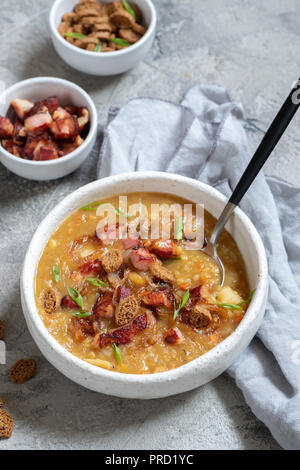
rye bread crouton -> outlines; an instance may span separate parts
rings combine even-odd
[[[119,37],[127,41],[132,44],[138,41],[141,37],[141,35],[135,32],[131,29],[121,29],[123,28],[119,29]]]
[[[209,310],[202,305],[197,303],[189,313],[189,323],[194,327],[198,329],[200,329],[204,328],[208,326],[212,320],[212,316]]]
[[[131,295],[132,296],[127,297],[119,303],[115,313],[115,319],[118,326],[122,326],[128,323],[138,314],[139,308],[139,304],[135,296]]]
[[[21,359],[18,361],[11,367],[10,372],[10,377],[12,382],[16,384],[20,384],[25,382],[34,376],[36,371],[36,362],[34,359],[30,358],[28,359]]]
[[[135,23],[135,21],[132,15],[126,11],[124,10],[118,10],[110,16],[110,21],[118,27],[120,28],[129,29],[133,27]]]
[[[54,288],[49,288],[44,291],[43,301],[43,305],[45,313],[50,314],[51,314],[55,313],[58,309],[60,305],[62,298],[62,297],[58,290]]]
[[[11,417],[9,413],[2,409],[0,409],[0,439],[3,438],[10,438],[12,434],[14,426],[14,422],[12,417]]]
[[[106,272],[114,272],[118,270],[121,266],[123,262],[123,255],[121,250],[115,249],[111,249],[104,254],[101,260],[102,262],[102,266]]]
[[[176,280],[175,276],[172,271],[171,271],[160,263],[156,261],[150,268],[150,272],[153,276],[153,277],[158,279],[164,282],[169,283],[171,284],[176,282]]]
[[[2,339],[4,335],[5,329],[3,322],[0,320],[0,340]]]

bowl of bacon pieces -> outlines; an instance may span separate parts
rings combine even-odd
[[[3,165],[12,172],[27,179],[38,180],[49,180],[62,177],[76,170],[88,156],[92,149],[95,142],[97,131],[97,113],[93,101],[83,89],[71,82],[53,77],[38,77],[20,82],[7,89],[0,98],[0,160]]]

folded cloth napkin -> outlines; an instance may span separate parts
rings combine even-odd
[[[241,207],[251,219],[261,235],[268,256],[270,289],[265,317],[256,337],[248,348],[230,368],[229,372],[235,379],[255,415],[266,424],[277,441],[286,449],[300,449],[300,258],[300,189],[273,177],[266,177],[261,173],[241,203]],[[111,108],[101,152],[98,171],[98,178],[110,175],[133,171],[156,170],[176,173],[197,179],[214,186],[229,197],[250,158],[241,105],[232,102],[225,89],[215,86],[196,86],[188,91],[181,105],[157,99],[142,98],[134,99],[121,109]]]

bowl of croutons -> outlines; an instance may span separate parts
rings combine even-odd
[[[53,77],[38,77],[19,82],[6,90],[0,97],[0,162],[12,172],[27,179],[38,180],[49,180],[62,177],[76,170],[89,155],[95,143],[97,132],[97,111],[91,98],[82,88],[69,81]]]
[[[82,72],[98,76],[113,75],[122,73],[134,67],[147,53],[151,47],[154,39],[157,19],[156,12],[151,0],[114,0],[56,0],[51,8],[49,21],[52,41],[59,56],[70,66]]]

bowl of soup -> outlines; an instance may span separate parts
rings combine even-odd
[[[211,380],[228,368],[247,346],[257,331],[264,314],[268,287],[266,255],[259,234],[248,218],[238,207],[219,240],[218,250],[226,271],[224,284],[220,286],[220,273],[215,261],[202,252],[227,199],[214,188],[192,179],[168,173],[152,172],[139,172],[109,177],[91,183],[74,192],[57,205],[41,223],[34,235],[26,253],[21,278],[21,296],[23,310],[30,333],[43,354],[55,367],[72,380],[94,391],[126,398],[156,398],[191,390]]]

